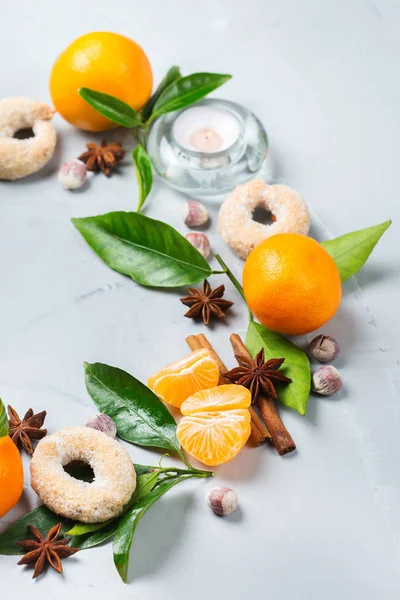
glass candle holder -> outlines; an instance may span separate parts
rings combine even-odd
[[[190,196],[200,198],[224,195],[238,185],[254,178],[261,169],[268,154],[268,141],[267,134],[261,123],[250,110],[238,104],[229,101],[216,99],[205,99],[186,109],[162,116],[154,124],[149,134],[147,149],[157,173],[168,185]]]

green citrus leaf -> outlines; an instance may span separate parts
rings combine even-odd
[[[147,121],[151,114],[154,106],[156,102],[165,89],[169,87],[172,83],[181,78],[180,68],[176,66],[172,66],[168,71],[163,79],[145,106],[141,110],[141,115],[143,120]]]
[[[92,107],[98,112],[113,122],[121,126],[129,128],[134,128],[142,124],[139,117],[138,113],[126,103],[110,95],[87,88],[80,88],[78,91],[81,97]]]
[[[89,245],[108,266],[119,272],[130,276],[137,282],[143,285],[154,287],[177,287],[189,285],[202,281],[211,274],[210,266],[199,252],[181,235],[171,226],[138,213],[124,212],[112,212],[108,214],[92,217],[72,219],[73,223]]]
[[[142,465],[135,463],[134,464],[135,471],[137,476],[144,474],[152,473],[159,467],[156,467],[148,465]]]
[[[195,73],[177,80],[166,88],[161,94],[155,103],[152,115],[155,118],[167,113],[178,110],[190,105],[204,97],[222,85],[233,76],[225,74],[203,73]]]
[[[119,523],[119,519],[116,519],[101,529],[99,530],[88,533],[85,535],[74,536],[72,537],[69,545],[74,548],[79,548],[82,550],[91,548],[99,545],[103,543],[109,539],[114,535]]]
[[[144,204],[151,190],[153,179],[151,159],[144,147],[139,143],[132,153],[132,157],[135,165],[137,177],[139,185],[139,202],[136,210],[139,212]]]
[[[9,429],[5,406],[1,399],[0,400],[0,438],[4,437],[9,435]]]
[[[364,265],[375,246],[383,234],[391,224],[390,219],[381,224],[364,229],[352,232],[331,240],[326,241],[321,244],[333,259],[339,271],[342,281],[346,280],[355,274]]]
[[[157,396],[146,386],[131,375],[120,369],[100,363],[91,364],[85,363],[86,388],[100,412],[107,414],[113,419],[117,427],[118,436],[129,442],[144,446],[154,446],[180,453],[180,445],[176,437],[176,423],[169,411]]]
[[[285,357],[285,362],[282,369],[283,373],[293,380],[290,384],[280,386],[277,390],[279,400],[285,405],[297,411],[303,416],[306,412],[306,408],[310,391],[311,377],[309,360],[305,352],[281,335],[271,331],[260,324],[250,320],[247,332],[246,339],[246,345],[253,358],[264,347],[265,359]]]
[[[156,488],[144,497],[129,511],[124,516],[120,521],[113,540],[113,545],[114,563],[122,579],[126,584],[130,550],[137,525],[145,513],[157,500],[171,489],[175,485],[186,479],[183,475],[182,477],[159,483]]]

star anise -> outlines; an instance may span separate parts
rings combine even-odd
[[[285,358],[274,358],[265,362],[264,348],[256,356],[254,360],[243,356],[235,355],[240,366],[233,369],[228,372],[224,373],[224,377],[237,384],[242,385],[250,390],[253,403],[260,393],[264,393],[268,396],[276,400],[277,394],[273,383],[289,383],[293,381],[278,370],[284,362]]]
[[[96,172],[100,170],[107,176],[109,176],[111,169],[115,167],[117,162],[121,160],[125,156],[125,151],[122,147],[120,142],[113,142],[108,145],[105,139],[101,141],[100,147],[94,143],[90,143],[86,144],[87,148],[87,151],[81,154],[78,159],[84,162],[88,171]]]
[[[29,455],[33,455],[32,439],[40,440],[47,434],[47,429],[40,429],[43,425],[47,412],[45,411],[35,414],[32,409],[28,410],[22,420],[20,418],[16,411],[9,405],[8,407],[9,423],[9,435],[17,446],[18,447],[22,446],[22,447]]]
[[[190,295],[179,300],[191,309],[183,316],[190,318],[195,318],[200,316],[203,320],[204,324],[208,325],[211,317],[214,316],[220,319],[225,317],[225,311],[234,304],[232,302],[222,298],[225,290],[224,285],[221,285],[214,290],[212,290],[208,280],[204,280],[202,291],[195,288],[189,288],[188,290]]]
[[[60,523],[50,529],[45,537],[33,526],[29,524],[29,528],[35,540],[16,541],[16,544],[28,552],[22,558],[17,565],[27,565],[34,564],[34,568],[33,579],[42,574],[48,564],[61,575],[63,571],[61,559],[66,558],[78,552],[79,548],[72,548],[68,546],[71,538],[64,538],[60,536],[62,524]]]

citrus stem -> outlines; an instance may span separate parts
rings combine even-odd
[[[143,124],[146,129],[146,131],[148,131],[150,126],[154,120],[156,120],[158,117],[159,116],[155,114],[151,114],[147,121],[146,120]]]
[[[144,127],[138,126],[136,128],[131,130],[131,132],[136,142],[140,144],[146,149],[146,137],[147,129],[144,129]]]
[[[211,477],[215,474],[210,471],[204,471],[191,468],[187,470],[186,469],[182,469],[170,467],[165,467],[167,468],[162,468],[157,470],[161,473],[167,474],[168,478],[172,478],[179,475],[187,475],[192,477],[207,478]]]
[[[243,288],[237,279],[219,254],[216,254],[215,257],[216,259],[223,268],[223,273],[225,273],[233,284],[247,305],[246,300],[244,293]],[[248,308],[249,320],[253,322],[253,315]]]
[[[219,254],[216,254],[215,257],[216,259],[223,268],[223,271],[229,278],[244,300],[246,301],[245,298],[243,289],[241,285]]]
[[[182,460],[188,468],[191,473],[200,473],[198,474],[205,473],[209,473],[208,471],[204,471],[194,468],[187,460],[182,451],[179,451],[178,454]],[[212,476],[213,474],[209,475],[206,476]],[[185,470],[182,471],[185,472]]]

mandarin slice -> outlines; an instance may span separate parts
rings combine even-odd
[[[198,391],[213,387],[217,385],[219,378],[219,372],[218,365],[208,349],[201,349],[195,351],[178,361],[167,366],[153,375],[148,380],[148,385],[159,397],[163,401],[174,406],[179,408],[184,401],[190,396]]]
[[[223,411],[233,409],[248,408],[251,404],[251,392],[246,388],[240,385],[234,384],[227,384],[197,392],[189,397],[180,407],[181,413],[186,416],[196,413],[214,411]]]
[[[246,409],[233,409],[229,410],[196,413],[182,418],[177,429],[177,438],[184,449],[198,460],[208,466],[216,466],[232,460],[240,451],[246,443],[250,435],[251,430],[250,419],[250,412]]]

